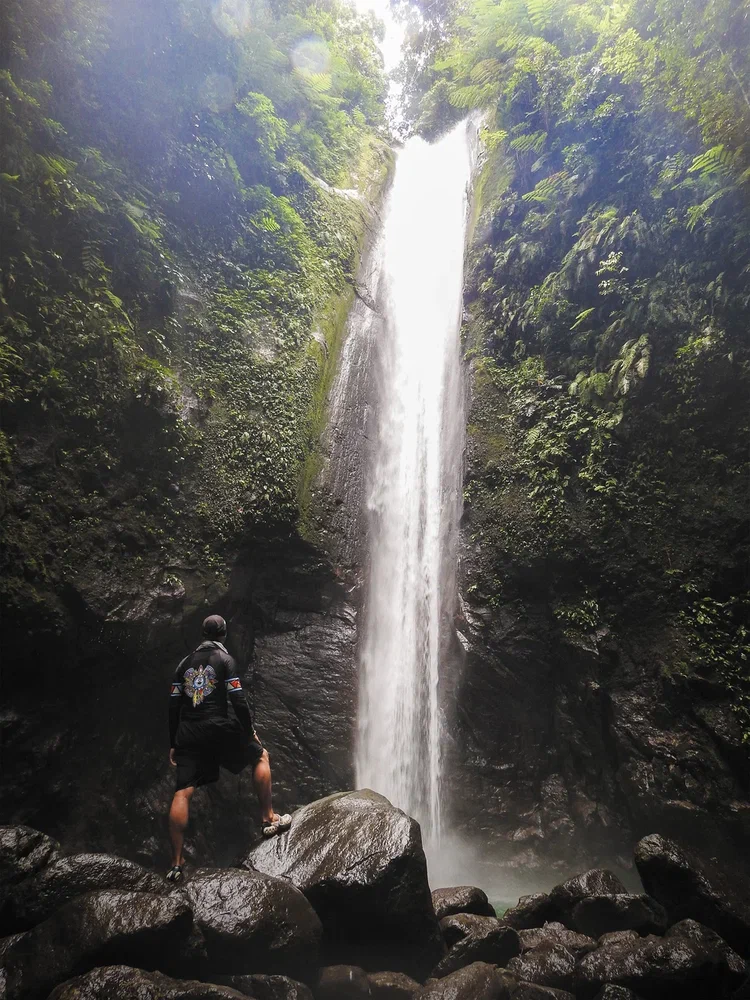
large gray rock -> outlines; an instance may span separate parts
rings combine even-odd
[[[25,930],[44,920],[55,910],[74,897],[90,891],[112,889],[144,891],[158,893],[164,892],[164,881],[159,876],[132,862],[112,855],[91,853],[68,856],[56,859],[9,891],[2,913],[2,923],[15,931]]]
[[[176,980],[159,973],[121,965],[97,968],[60,985],[49,995],[49,1000],[246,1000],[243,994],[225,986],[189,980]]]
[[[443,945],[431,900],[419,825],[376,793],[366,790],[333,795],[297,810],[290,832],[262,843],[247,856],[244,867],[288,880],[306,895],[323,923],[326,961],[358,965],[370,971],[386,970],[401,971],[421,980],[443,955]]]
[[[559,922],[550,922],[539,928],[533,928],[519,931],[519,936],[522,953],[535,949],[543,945],[554,944],[563,946],[577,959],[597,948],[597,942],[592,938],[567,928]]]
[[[646,891],[666,907],[671,922],[692,918],[713,929],[744,957],[750,958],[750,904],[744,878],[735,885],[718,872],[710,872],[690,854],[673,841],[655,834],[643,838],[635,848],[635,861]]]
[[[335,965],[322,968],[314,991],[315,1000],[357,1000],[361,998],[365,1000],[371,996],[370,980],[364,970],[360,967],[347,965]]]
[[[384,972],[372,973],[368,976],[373,1000],[409,1000],[422,990],[421,984],[402,973],[390,972]]]
[[[121,963],[147,968],[157,968],[189,935],[192,924],[192,912],[186,900],[179,895],[162,896],[146,893],[108,890],[86,894],[67,903],[46,920],[24,935],[6,956],[8,998],[15,1000],[43,1000],[53,987],[71,977],[99,965]]]
[[[641,894],[592,895],[581,900],[573,909],[571,919],[576,929],[587,935],[597,938],[606,933],[624,930],[636,930],[640,935],[653,934],[663,934],[668,924],[667,912],[663,906],[648,895]]]
[[[431,895],[436,917],[440,920],[445,917],[461,913],[468,913],[492,917],[496,915],[485,892],[480,888],[472,886],[459,886],[433,890]]]
[[[560,913],[560,918],[566,925],[571,923],[573,908],[586,897],[627,893],[627,889],[614,873],[606,869],[592,869],[567,880],[563,883],[554,887],[550,894],[550,902]]]
[[[721,954],[725,959],[733,987],[738,988],[745,980],[748,970],[746,961],[736,952],[714,931],[702,924],[692,919],[686,919],[672,926],[665,934],[666,938],[681,937],[687,938]]]
[[[493,965],[482,962],[476,962],[440,979],[431,979],[426,983],[423,991],[419,996],[419,1000],[510,1000],[511,992],[506,978],[501,976]]]
[[[278,973],[308,982],[313,981],[317,972],[319,947],[322,936],[322,927],[319,919],[305,896],[289,882],[256,872],[239,869],[207,869],[198,871],[185,883],[184,892],[193,910],[195,922],[205,941],[209,967],[225,974]]]
[[[0,826],[0,894],[7,887],[17,883],[38,871],[59,856],[60,847],[59,843],[39,831],[23,825]]]
[[[529,929],[543,926],[547,922],[558,921],[562,912],[546,892],[521,896],[515,906],[509,909],[503,914],[503,920],[511,926],[519,930],[524,929]]]
[[[713,1000],[728,996],[734,979],[724,953],[719,949],[679,936],[664,938],[651,936],[636,940],[611,940],[583,958],[576,967],[576,994],[579,1000],[592,1000],[606,984],[623,986],[634,991],[646,1000]]]
[[[313,1000],[313,993],[307,985],[282,975],[251,974],[253,975],[211,976],[212,980],[255,1000]]]
[[[575,956],[566,948],[560,944],[548,942],[513,959],[508,963],[507,970],[518,976],[521,980],[556,989],[570,990],[573,985],[574,973],[576,961]]]
[[[474,914],[460,913],[441,919],[440,928],[449,950],[447,954],[438,964],[432,972],[433,977],[440,978],[475,962],[485,962],[499,966],[506,966],[510,959],[520,953],[519,933],[494,917],[481,916]]]

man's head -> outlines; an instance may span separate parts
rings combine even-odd
[[[219,640],[226,637],[227,629],[226,621],[220,615],[210,615],[203,621],[202,630],[203,636],[208,639]]]

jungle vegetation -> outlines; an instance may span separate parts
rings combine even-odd
[[[424,77],[430,87],[421,105],[421,128],[433,133],[473,108],[483,110],[487,162],[478,183],[478,216],[469,269],[467,350],[474,366],[470,471],[466,494],[470,530],[479,552],[471,583],[474,600],[491,605],[543,592],[564,638],[593,643],[612,633],[653,647],[669,684],[728,691],[750,737],[750,354],[750,8],[739,0],[659,0],[605,3],[594,0],[472,0],[453,16],[448,35]]]
[[[248,540],[299,520],[302,473],[313,446],[319,399],[332,364],[366,222],[365,203],[387,174],[390,154],[380,139],[384,85],[374,26],[342,1],[207,0],[7,0],[0,16],[0,400],[0,470],[3,523],[3,599],[39,628],[55,627],[55,603],[71,587],[102,595],[102,604],[154,582],[152,570],[188,562],[220,566]],[[333,188],[360,188],[361,202]],[[164,587],[179,586],[174,574],[166,574]]]

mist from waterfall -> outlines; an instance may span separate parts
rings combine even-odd
[[[474,128],[465,121],[432,145],[417,137],[410,139],[399,154],[384,217],[377,303],[383,325],[379,356],[378,430],[368,485],[368,563],[363,626],[360,641],[360,679],[357,786],[376,789],[420,822],[428,854],[439,845],[442,828],[442,746],[441,665],[452,624],[456,595],[456,543],[461,504],[464,421],[459,336],[462,307],[463,259]]]

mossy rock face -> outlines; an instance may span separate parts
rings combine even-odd
[[[643,25],[611,35],[594,15],[590,32],[560,45],[537,26],[517,23],[515,39],[546,46],[551,63],[493,83],[498,97],[487,120],[485,163],[475,183],[472,240],[467,256],[463,337],[470,385],[461,576],[462,603],[455,654],[465,663],[455,687],[457,748],[450,751],[451,780],[463,791],[455,815],[471,836],[471,801],[486,803],[488,833],[517,865],[580,854],[580,863],[621,864],[633,835],[658,829],[706,846],[713,838],[740,851],[750,810],[746,784],[750,731],[750,612],[746,494],[750,475],[747,406],[750,390],[746,331],[748,210],[733,176],[719,208],[705,166],[723,152],[716,147],[697,156],[686,103],[657,108],[644,96],[659,89],[643,65],[642,88],[618,70],[597,76],[609,51],[612,68]],[[478,105],[491,29],[474,6],[438,80],[458,104]],[[703,104],[703,142],[712,147],[721,114]],[[681,24],[683,68],[694,58],[694,24]],[[655,53],[671,29],[658,15],[649,30]],[[706,18],[702,39],[721,35],[719,23]],[[604,109],[609,116],[605,135],[598,125]],[[672,198],[691,189],[679,208]],[[574,21],[584,8],[565,8]]]
[[[171,779],[164,751],[166,686],[177,661],[197,642],[201,617],[217,610],[233,622],[230,643],[248,683],[254,671],[259,703],[258,726],[275,754],[280,801],[289,805],[349,781],[353,619],[324,553],[304,542],[315,456],[362,247],[394,157],[380,136],[384,83],[372,32],[348,7],[295,13],[291,24],[284,5],[256,10],[248,23],[202,2],[53,4],[11,0],[6,12],[11,40],[0,71],[0,120],[9,156],[0,179],[0,224],[9,237],[0,249],[0,404],[0,505],[4,546],[0,595],[13,633],[4,649],[11,663],[35,663],[34,673],[14,668],[4,692],[2,747],[15,776],[2,790],[3,812],[58,831],[67,846],[113,848],[137,860],[159,859]],[[207,860],[232,860],[237,810],[250,829],[252,808],[236,783],[213,790],[223,808],[206,810],[193,846]],[[324,38],[332,69],[318,90],[289,63],[299,33]],[[316,657],[335,660],[328,682],[335,711],[316,703]],[[304,682],[284,671],[295,658]],[[299,692],[310,697],[300,722]],[[262,674],[272,661],[277,677]]]

